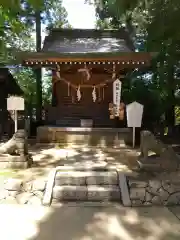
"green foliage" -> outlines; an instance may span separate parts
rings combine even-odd
[[[49,27],[70,27],[67,20],[67,13],[65,9],[62,5],[62,0],[7,0],[1,0],[0,5],[0,65],[13,64],[15,59],[14,58],[15,55],[14,52],[21,51],[36,51],[36,46],[35,39],[33,39],[32,32],[34,32],[35,21],[35,17],[37,13],[41,15],[41,22],[45,24]],[[21,67],[11,69],[12,74],[14,76],[24,92],[25,101],[29,107],[29,105],[34,106],[36,103],[36,77],[34,73],[31,68],[25,68]],[[43,71],[42,84],[43,103],[50,103],[51,99],[51,77],[47,73]]]
[[[32,70],[33,69],[27,68],[22,68],[22,67],[20,68],[12,69],[11,71],[13,75],[16,79],[17,83],[21,86],[21,90],[22,89],[24,93],[24,97],[26,101],[27,102],[31,102],[32,105],[35,104],[36,100],[36,81],[35,76]]]
[[[48,24],[48,28],[71,28],[71,27],[67,19],[67,14],[66,9],[62,6],[62,2],[64,2],[61,0],[57,0],[52,2],[51,7],[52,11],[49,11],[49,20],[48,18],[49,23]]]
[[[0,62],[7,63],[12,62],[12,58],[8,55],[12,55],[11,53],[14,47],[12,44],[16,42],[17,39],[26,39],[31,37],[32,29],[34,27],[35,19],[35,13],[40,12],[41,14],[41,18],[42,22],[43,22],[49,26],[54,27],[69,27],[67,20],[67,14],[66,10],[62,7],[62,0],[11,0],[5,1],[7,0],[1,0],[0,3]]]
[[[154,51],[159,53],[157,58],[152,60],[152,67],[149,73],[150,79],[146,77],[138,81],[145,82],[140,84],[137,80],[141,74],[136,75],[136,81],[133,81],[130,90],[126,90],[129,95],[133,99],[138,99],[144,95],[144,99],[149,99],[148,101],[154,104],[153,113],[158,112],[157,108],[160,108],[162,113],[166,113],[168,125],[174,125],[173,118],[175,105],[179,104],[179,100],[175,96],[176,91],[179,89],[179,71],[180,33],[177,24],[180,20],[180,0],[165,0],[167,1],[158,0],[100,0],[95,2],[98,21],[101,21],[101,25],[98,25],[103,28],[103,22],[108,22],[107,19],[110,19],[109,24],[115,28],[118,28],[122,26],[126,27],[136,47],[141,51]],[[171,114],[172,118],[168,119]],[[131,78],[135,78],[132,75]],[[157,104],[153,103],[157,102]]]

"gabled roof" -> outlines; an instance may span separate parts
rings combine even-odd
[[[45,38],[42,50],[38,52],[18,52],[16,55],[16,62],[20,63],[25,66],[36,67],[50,67],[55,66],[58,64],[70,64],[75,63],[82,64],[80,63],[94,64],[99,63],[106,64],[104,63],[112,64],[116,63],[122,65],[127,65],[127,67],[139,68],[141,65],[145,66],[149,66],[152,59],[156,53],[144,52],[135,52],[135,48],[133,44],[132,40],[129,35],[125,28],[122,28],[118,30],[106,30],[84,29],[52,29],[49,33]]]
[[[9,68],[0,68],[0,82],[4,84],[2,85],[5,86],[8,94],[15,95],[23,95],[23,92],[19,85],[18,85],[16,81],[8,69]]]
[[[101,54],[106,53],[111,53],[130,52],[134,51],[134,46],[128,33],[125,29],[126,28],[122,28],[118,30],[105,30],[83,29],[52,29],[49,35],[45,37],[44,45],[42,51],[45,52],[53,52],[65,54],[66,53],[76,54],[81,53],[97,53]]]

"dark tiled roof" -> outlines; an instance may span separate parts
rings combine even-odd
[[[23,92],[19,85],[18,85],[16,81],[12,75],[9,71],[8,68],[0,68],[0,81],[7,90],[8,94],[15,95],[23,95]]]
[[[75,53],[73,54],[82,53],[108,53],[129,52],[134,51],[134,47],[129,35],[126,30],[123,28],[119,30],[102,30],[80,29],[55,29],[51,30],[49,35],[45,38],[44,45],[42,51],[45,52],[68,53]]]

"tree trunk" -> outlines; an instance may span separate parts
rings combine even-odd
[[[171,131],[175,124],[175,85],[174,72],[174,68],[173,64],[169,63],[168,69],[167,84],[167,94],[166,111],[166,123],[170,131]]]
[[[39,69],[35,69],[36,79],[36,121],[41,121],[42,117],[42,73],[41,68],[37,68]],[[36,51],[39,52],[41,51],[41,15],[40,11],[36,11],[35,15],[36,25]]]

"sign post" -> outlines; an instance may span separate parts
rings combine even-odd
[[[133,129],[133,149],[135,146],[135,128],[137,127],[141,127],[142,121],[143,112],[144,106],[137,102],[134,102],[132,103],[128,105],[127,105],[126,109],[127,115],[127,123],[128,127],[132,127]]]
[[[113,103],[115,107],[114,116],[117,117],[119,116],[119,112],[121,97],[121,90],[122,84],[120,80],[118,79],[116,79],[113,83]],[[118,132],[116,135],[116,143],[118,139]]]
[[[8,98],[7,99],[7,110],[10,111],[14,111],[14,116],[15,128],[15,132],[17,131],[18,127],[18,111],[23,111],[24,109],[24,99],[22,97],[12,96]]]
[[[121,90],[122,84],[120,80],[118,79],[116,79],[113,83],[113,103],[115,106],[115,116],[118,117],[119,115],[120,102],[121,98]]]
[[[17,123],[18,125],[18,119],[17,110],[14,110],[14,114],[15,128],[15,132],[17,132],[17,127],[18,129]]]

